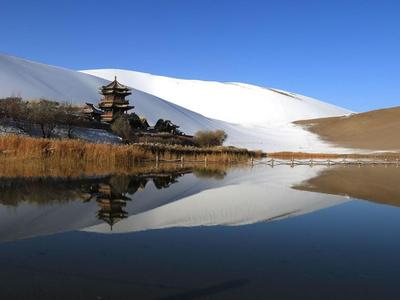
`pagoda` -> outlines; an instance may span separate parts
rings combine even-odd
[[[100,117],[101,121],[106,122],[111,122],[121,115],[134,108],[134,106],[129,106],[129,100],[124,98],[131,95],[130,88],[122,84],[117,81],[117,77],[115,75],[115,79],[109,84],[101,87],[100,94],[104,96],[100,101],[98,106],[103,112]]]

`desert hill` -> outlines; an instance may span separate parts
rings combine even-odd
[[[293,123],[301,125],[312,133],[316,133],[324,140],[328,142],[342,147],[373,150],[400,150],[400,107],[389,108],[371,111],[363,113],[353,114],[348,116],[324,118],[298,121]]]

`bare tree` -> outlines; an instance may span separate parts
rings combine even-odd
[[[59,105],[57,114],[58,116],[57,123],[58,123],[65,126],[67,130],[67,134],[68,138],[72,138],[73,129],[78,126],[83,125],[85,122],[85,118],[82,111],[82,108],[77,106],[70,103],[63,103]]]
[[[58,121],[59,113],[59,103],[43,99],[40,100],[28,102],[28,120],[32,123],[39,125],[42,132],[43,138],[50,138],[53,133]]]

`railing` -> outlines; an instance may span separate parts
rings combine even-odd
[[[366,166],[385,165],[383,166],[392,165],[398,167],[400,166],[400,160],[398,159],[393,160],[383,159],[379,160],[365,159],[328,159],[324,160],[320,159],[304,159],[300,160],[292,159],[284,160],[286,159],[258,159],[250,158],[241,161],[228,159],[223,162],[227,163],[246,164],[250,164],[251,166],[262,165],[273,167],[278,166],[288,166],[292,167],[299,166],[336,166],[340,165],[349,166]],[[155,162],[156,164],[163,163],[174,163],[183,165],[186,163],[204,163],[205,165],[210,164],[217,163],[221,163],[221,160],[212,160],[205,156],[204,155],[204,159],[192,160],[194,159],[187,159],[183,156],[178,159],[162,159],[156,155],[154,159],[149,159],[141,161],[143,162]]]
[[[293,167],[296,166],[304,166],[304,165],[312,167],[313,166],[325,166],[346,165],[350,166],[381,165],[394,165],[398,167],[400,164],[400,159],[393,160],[381,159],[383,160],[360,159],[333,159],[321,160],[313,159],[297,160],[293,159],[287,160],[272,159],[266,160],[255,160],[251,159],[251,165],[267,165],[272,167],[277,166],[284,165]]]

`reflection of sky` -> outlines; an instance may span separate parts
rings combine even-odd
[[[143,231],[129,234],[97,234],[78,231],[2,244],[0,246],[0,278],[2,285],[0,292],[1,299],[37,299],[40,288],[40,299],[112,299],[312,299],[398,299],[398,271],[400,267],[398,229],[400,224],[399,209],[363,201],[351,201],[344,204],[297,217],[269,223],[260,222],[249,226],[205,226]]]

